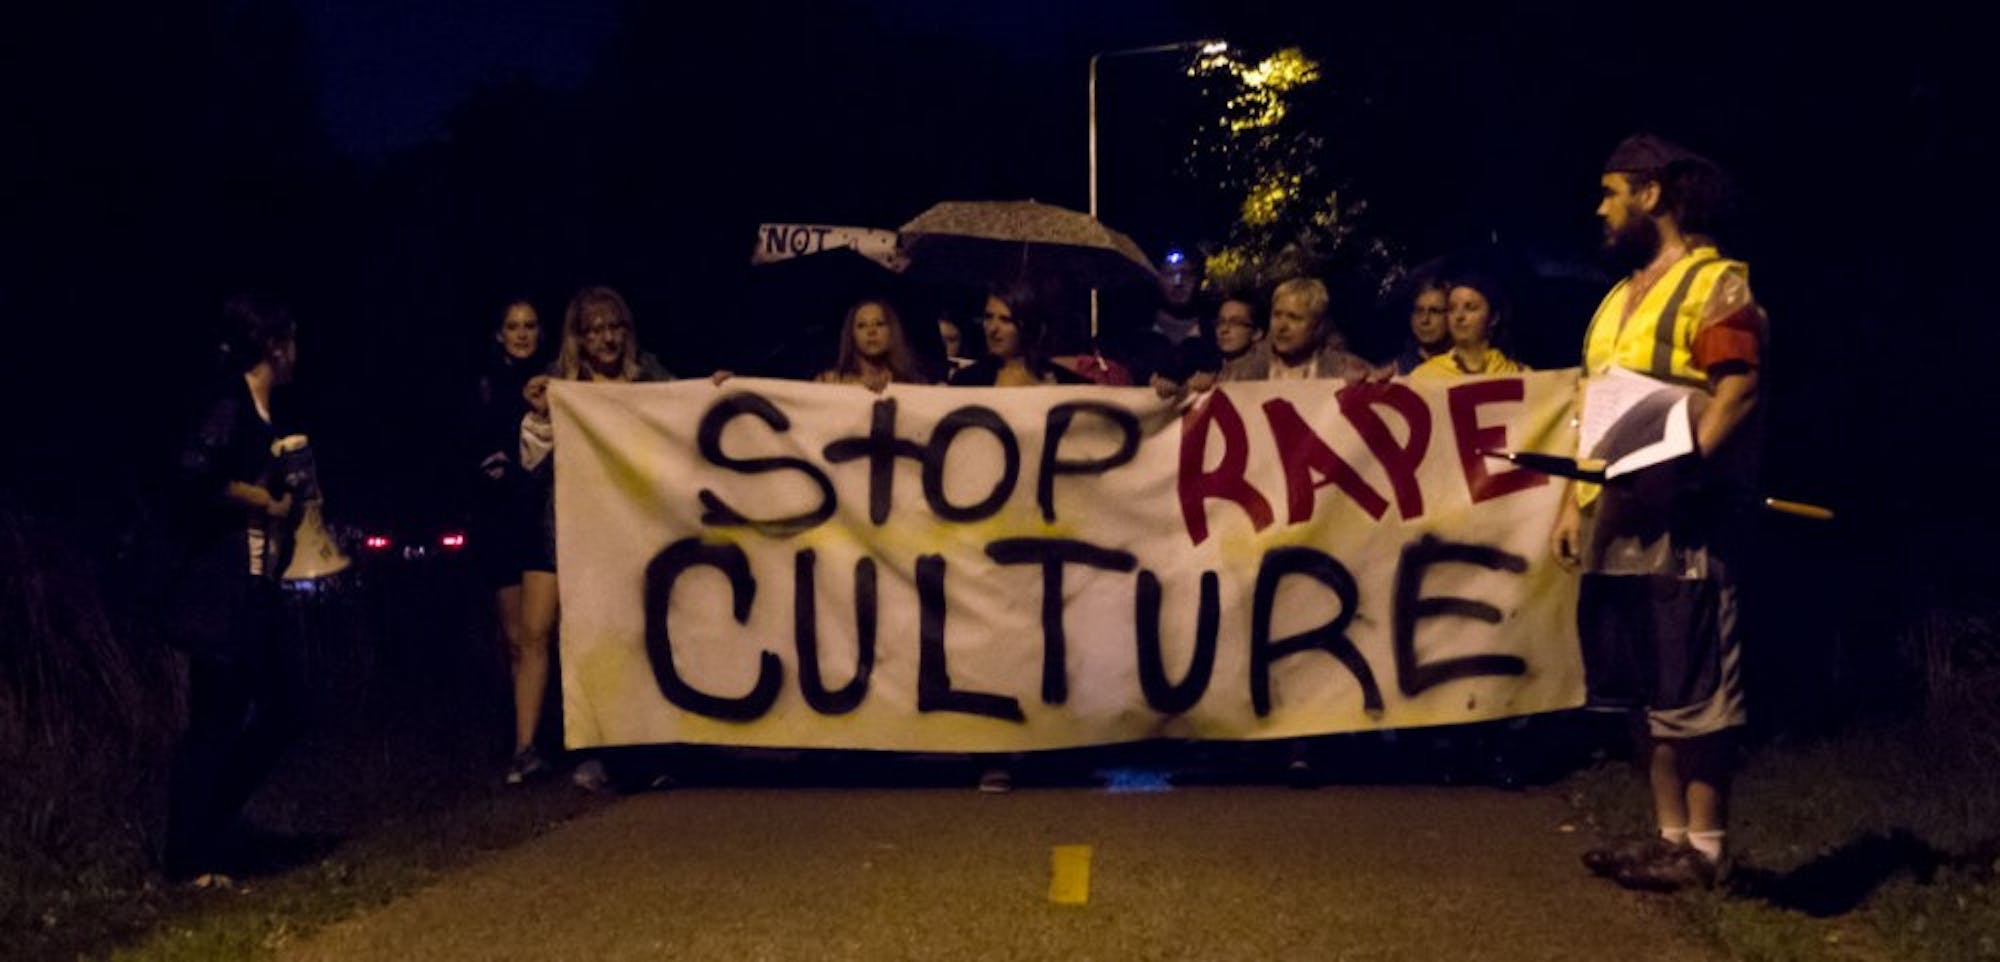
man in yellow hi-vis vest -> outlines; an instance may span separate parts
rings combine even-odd
[[[1584,858],[1591,869],[1628,887],[1661,890],[1713,885],[1727,874],[1726,830],[1733,731],[1744,723],[1737,577],[1761,432],[1760,385],[1769,326],[1751,295],[1746,264],[1723,257],[1710,236],[1724,193],[1723,175],[1711,162],[1655,136],[1637,135],[1621,143],[1604,166],[1599,213],[1607,252],[1627,274],[1603,299],[1584,338],[1584,384],[1618,366],[1688,390],[1695,452],[1601,487],[1578,485],[1551,534],[1557,561],[1583,573],[1578,622],[1592,704],[1644,712],[1643,747],[1659,834],[1593,851]]]

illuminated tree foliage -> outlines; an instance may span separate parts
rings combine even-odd
[[[1352,273],[1379,290],[1394,282],[1401,269],[1387,245],[1367,229],[1367,204],[1336,173],[1324,131],[1333,124],[1332,99],[1322,66],[1297,48],[1285,48],[1256,61],[1235,48],[1198,57],[1187,70],[1199,85],[1210,118],[1197,131],[1187,165],[1194,182],[1218,188],[1234,200],[1234,219],[1223,242],[1206,251],[1207,281],[1221,291],[1263,291],[1289,277]]]

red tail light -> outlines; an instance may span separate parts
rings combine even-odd
[[[363,541],[364,547],[373,551],[384,551],[391,547],[392,543],[390,538],[382,535],[367,535]]]
[[[440,539],[440,545],[444,548],[450,550],[462,549],[467,541],[462,533],[450,533],[443,535]]]

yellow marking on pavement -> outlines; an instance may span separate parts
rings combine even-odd
[[[1089,899],[1091,845],[1057,845],[1051,849],[1051,873],[1048,897],[1051,902],[1062,905],[1086,905]]]

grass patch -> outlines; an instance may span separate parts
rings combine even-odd
[[[512,790],[499,787],[500,755],[489,748],[494,733],[467,718],[486,721],[485,713],[460,714],[443,709],[427,725],[403,715],[404,725],[338,725],[293,750],[249,812],[260,829],[320,841],[318,854],[286,870],[245,878],[230,892],[165,886],[152,868],[145,841],[158,828],[123,824],[90,828],[88,820],[72,821],[74,832],[91,841],[61,859],[23,848],[0,853],[0,890],[10,891],[0,933],[12,959],[254,960],[319,927],[410,893],[485,855],[526,841],[563,822],[607,804],[607,797],[579,791],[562,778]]]
[[[2000,842],[2000,758],[1993,757],[1991,739],[1960,714],[1948,727],[1916,720],[1887,723],[1804,742],[1776,740],[1748,752],[1737,781],[1730,838],[1741,869],[1733,893],[1685,893],[1674,902],[1693,926],[1736,958],[1758,962],[1833,959],[1957,962],[2000,958]],[[1583,822],[1608,834],[1651,830],[1651,815],[1637,773],[1626,763],[1604,763],[1570,777],[1563,785]]]
[[[9,960],[254,960],[324,925],[422,888],[446,873],[607,803],[558,779],[510,791],[499,784],[511,733],[511,698],[481,596],[458,570],[411,570],[358,580],[337,596],[295,599],[318,689],[311,732],[286,754],[247,812],[259,830],[295,840],[286,868],[245,877],[234,891],[205,891],[163,884],[153,858],[162,829],[169,755],[164,738],[35,743],[0,754],[9,777],[0,787],[0,941]],[[176,732],[180,723],[172,706],[135,721],[149,730]]]
[[[122,962],[165,962],[183,960],[248,960],[266,957],[277,949],[324,926],[419,889],[486,854],[529,840],[566,820],[605,804],[601,796],[587,795],[560,781],[502,794],[491,793],[390,824],[308,866],[268,879],[252,880],[236,891],[155,893],[160,904],[145,935],[109,954]]]

